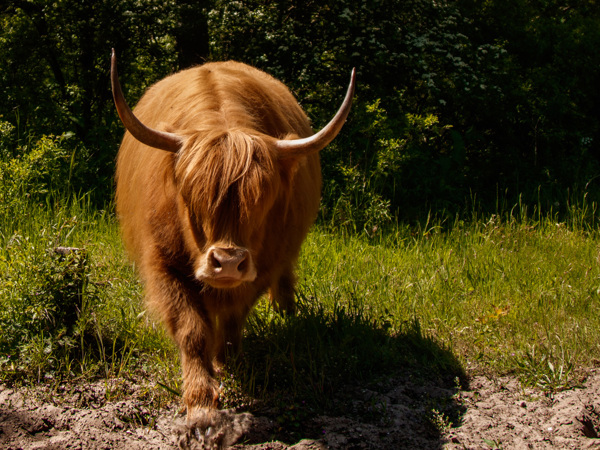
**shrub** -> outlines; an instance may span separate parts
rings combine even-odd
[[[457,175],[465,159],[464,149],[453,141],[452,126],[442,124],[435,114],[416,114],[399,110],[389,114],[379,98],[372,102],[356,104],[351,129],[360,134],[365,152],[348,153],[348,144],[343,137],[339,142],[334,142],[323,155],[325,176],[324,215],[335,226],[349,226],[358,230],[363,229],[370,232],[390,222],[394,216],[413,218],[423,211],[424,206],[447,208],[459,202],[461,182]]]
[[[88,290],[87,277],[88,265],[85,251],[54,248],[56,236],[46,236],[46,244],[42,249],[23,236],[15,235],[7,243],[6,251],[0,254],[0,358],[0,366],[9,373],[21,372],[38,374],[56,369],[59,361],[76,347],[77,341],[83,332],[77,325],[83,306],[83,299]],[[46,230],[40,230],[43,236]]]
[[[81,159],[84,154],[77,146],[71,149],[70,135],[66,134],[60,137],[52,136],[44,136],[29,145],[21,146],[11,146],[14,127],[5,122],[0,122],[0,215],[11,215],[22,209],[25,204],[32,201],[37,202],[44,202],[49,198],[48,194],[59,192],[67,197],[72,189],[72,181],[83,173],[85,162]]]

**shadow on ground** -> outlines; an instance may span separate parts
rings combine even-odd
[[[265,448],[260,442],[277,440],[290,446],[306,438],[331,448],[442,448],[444,432],[460,423],[463,411],[456,394],[467,387],[467,378],[462,367],[450,350],[424,334],[415,319],[395,326],[385,317],[369,317],[357,308],[336,307],[330,312],[318,306],[301,306],[297,316],[278,318],[255,315],[250,318],[242,353],[231,360],[228,369],[229,376],[224,380],[226,405],[250,412],[261,420],[242,439],[244,445],[257,448]]]

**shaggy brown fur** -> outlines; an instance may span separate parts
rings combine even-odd
[[[241,63],[212,63],[177,73],[151,87],[136,106],[135,115],[148,127],[177,134],[183,138],[182,148],[176,154],[149,148],[126,133],[117,160],[117,208],[125,243],[139,270],[145,284],[147,304],[159,314],[180,349],[184,383],[184,400],[189,414],[199,407],[218,405],[219,391],[215,378],[229,342],[237,348],[247,315],[259,297],[268,291],[276,309],[294,312],[294,268],[301,244],[316,216],[320,198],[321,178],[318,154],[281,160],[273,144],[276,139],[308,137],[312,132],[307,117],[284,85],[264,73]],[[247,250],[249,270],[248,281],[222,288],[206,281],[199,275],[211,261],[210,250],[216,247],[230,251]]]

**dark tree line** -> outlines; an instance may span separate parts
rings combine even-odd
[[[95,190],[100,198],[109,199],[114,157],[122,131],[112,107],[108,76],[110,47],[117,50],[127,96],[133,103],[149,84],[174,71],[210,60],[237,59],[260,67],[286,82],[298,97],[318,129],[333,114],[344,92],[352,66],[357,68],[359,84],[354,110],[342,136],[322,154],[325,176],[324,217],[337,223],[371,227],[394,217],[412,219],[426,216],[429,211],[455,213],[474,206],[492,211],[499,202],[514,203],[519,197],[546,208],[564,204],[567,193],[596,200],[600,185],[600,7],[591,1],[521,0],[338,0],[334,1],[260,0],[233,1],[127,0],[4,0],[0,5],[0,122],[14,126],[1,135],[4,157],[14,157],[27,150],[27,143],[48,134],[73,136],[64,143],[78,148],[81,190]]]

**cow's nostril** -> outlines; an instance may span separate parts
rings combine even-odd
[[[237,268],[238,272],[242,273],[246,272],[246,271],[248,267],[248,260],[249,259],[245,258],[239,263]]]
[[[218,258],[215,254],[215,252],[211,252],[209,257],[211,266],[216,269],[222,268],[222,265]]]

